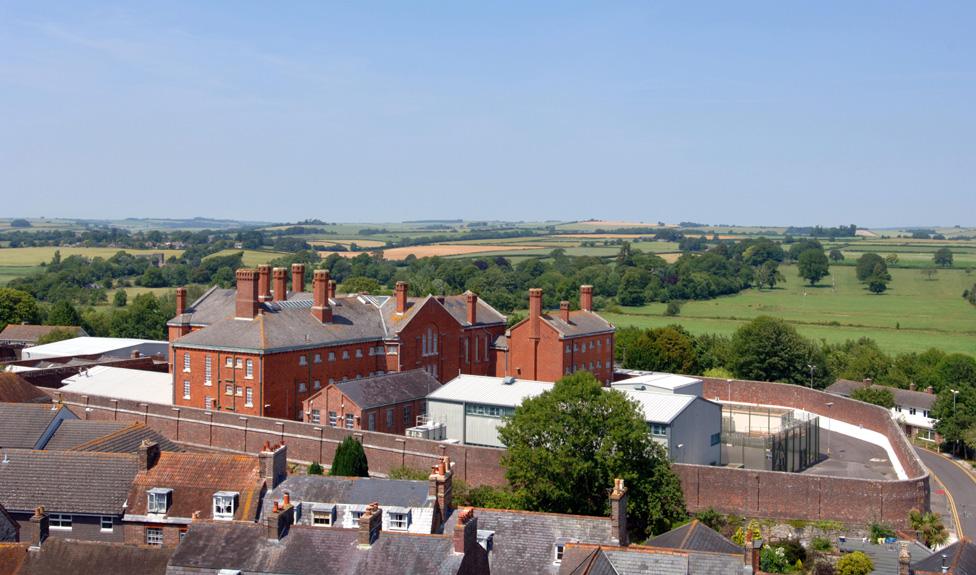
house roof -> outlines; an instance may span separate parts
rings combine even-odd
[[[361,409],[366,409],[422,399],[441,386],[439,381],[422,369],[410,370],[337,383],[333,385]],[[326,392],[322,390],[315,395]],[[314,401],[314,396],[308,401]]]
[[[643,546],[615,547],[580,544],[567,544],[559,573],[565,575],[640,575],[651,573],[658,575],[685,575],[691,573],[698,575],[731,575],[743,573],[743,555],[679,551]]]
[[[33,449],[57,416],[60,408],[50,404],[28,403],[0,403],[0,448],[18,448]]]
[[[31,512],[40,504],[50,512],[101,515],[117,515],[122,513],[128,492],[137,471],[138,457],[127,454],[60,451],[42,451],[19,449],[5,449],[6,463],[0,463],[0,504],[14,512]]]
[[[187,534],[170,561],[171,568],[202,569],[213,570],[227,568],[253,574],[287,573],[293,575],[320,575],[327,564],[329,573],[338,575],[353,574],[388,575],[407,573],[421,573],[435,575],[452,575],[458,573],[465,556],[453,553],[453,543],[451,535],[427,535],[383,531],[367,549],[357,546],[358,529],[333,529],[293,524],[281,541],[267,539],[267,528],[260,524],[197,521],[191,524]]]
[[[27,557],[29,544],[25,543],[4,543],[0,542],[0,573],[8,575],[14,575],[18,573],[18,570]]]
[[[282,499],[284,493],[288,492],[293,503],[320,503],[362,505],[376,502],[383,506],[391,506],[411,508],[432,507],[433,501],[428,498],[429,483],[425,481],[395,480],[362,477],[300,476],[295,475],[287,478],[265,497],[262,506],[262,517],[270,512],[274,501]]]
[[[0,372],[0,403],[28,403],[33,402],[46,403],[50,402],[50,397],[34,385],[32,385],[15,373],[9,372]]]
[[[507,317],[499,312],[480,298],[477,301],[476,307],[475,324],[470,324],[467,320],[467,303],[466,298],[467,294],[472,292],[466,292],[465,294],[450,296],[444,296],[443,300],[443,304],[446,310],[462,325],[467,327],[474,326],[481,326],[503,324],[507,321]]]
[[[913,408],[925,410],[931,410],[937,399],[937,395],[924,392],[908,390],[889,386],[884,386],[873,384],[873,388],[887,389],[891,391],[896,405],[903,407]],[[843,379],[839,379],[825,390],[829,393],[849,397],[857,389],[870,385],[866,382],[862,382]]]
[[[147,492],[154,488],[172,489],[172,498],[166,516],[173,518],[191,518],[194,512],[199,511],[202,518],[211,518],[213,510],[212,499],[215,492],[222,491],[238,492],[239,496],[234,519],[252,521],[256,518],[264,485],[257,457],[242,455],[162,452],[156,464],[149,470],[140,470],[131,485],[128,495],[128,505],[126,516],[145,516],[147,512]]]
[[[492,557],[492,573],[512,573],[554,574],[559,572],[559,566],[554,563],[555,546],[557,541],[562,544],[574,541],[606,545],[612,544],[610,518],[600,517],[509,510],[475,509],[479,530],[494,530]]]
[[[170,373],[98,365],[82,371],[63,380],[64,386],[61,390],[67,392],[160,404],[173,404],[173,377]]]
[[[950,575],[976,575],[976,545],[969,538],[964,538],[948,546],[913,564],[914,573],[918,575],[942,574],[943,555]]]
[[[68,573],[96,573],[100,575],[130,575],[136,573],[143,575],[162,575],[166,573],[167,565],[174,549],[170,547],[139,546],[114,543],[68,540],[60,538],[48,538],[38,551],[30,551],[18,571],[8,572],[14,575],[64,575]]]
[[[534,397],[552,389],[554,384],[547,382],[509,378],[461,374],[428,395],[428,399],[459,402],[480,403],[499,406],[516,407],[522,403],[526,398]]]
[[[716,531],[705,525],[695,518],[691,522],[657,536],[647,541],[646,545],[653,547],[676,549],[690,551],[697,551],[739,554],[743,553],[744,549],[726,538]]]
[[[591,311],[574,310],[569,312],[569,323],[565,322],[558,314],[543,313],[541,317],[543,321],[552,327],[563,337],[573,337],[606,333],[611,333],[615,331],[615,327],[599,315]]]
[[[636,400],[642,407],[646,421],[658,423],[669,424],[695,401],[707,401],[692,395],[678,394],[674,395],[651,391],[620,387],[604,389],[620,391],[625,394],[629,399]]]
[[[183,451],[182,447],[140,422],[92,421],[76,419],[63,421],[44,447],[49,450],[64,450],[124,453],[137,453],[141,442],[147,439],[158,443],[162,451]]]
[[[77,326],[62,326],[40,325],[14,324],[8,324],[0,333],[0,342],[23,343],[36,343],[38,339],[56,330],[65,330],[72,331],[77,336],[83,336],[88,334],[81,327]]]

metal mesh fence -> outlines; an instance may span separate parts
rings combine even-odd
[[[799,416],[795,411],[772,408],[728,405],[723,408],[721,464],[749,469],[794,472],[800,472],[821,459],[819,440],[819,418],[815,416]]]

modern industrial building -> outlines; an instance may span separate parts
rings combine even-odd
[[[78,337],[26,348],[22,352],[22,360],[28,360],[76,356],[99,355],[123,358],[143,356],[153,356],[166,357],[169,351],[169,344],[164,341],[157,341],[140,339],[100,337]]]
[[[64,379],[61,391],[84,395],[108,397],[157,404],[172,404],[173,391],[171,374],[161,372],[97,365]]]

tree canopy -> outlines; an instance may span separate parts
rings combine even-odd
[[[811,286],[816,284],[824,277],[829,276],[829,261],[822,249],[815,249],[811,248],[804,251],[799,255],[798,264],[798,271],[800,276],[810,282]]]
[[[952,267],[953,263],[953,253],[949,248],[943,247],[936,251],[933,256],[933,263],[942,267]]]
[[[732,370],[736,376],[745,379],[793,383],[801,385],[810,385],[810,365],[814,365],[813,376],[813,386],[823,389],[832,382],[823,351],[810,341],[799,335],[795,328],[781,319],[768,316],[760,316],[739,328],[733,335],[731,344]]]
[[[337,449],[330,470],[329,475],[334,476],[348,476],[369,477],[368,462],[362,444],[353,437],[346,437]]]
[[[893,392],[888,388],[880,386],[865,386],[855,389],[851,394],[851,398],[860,401],[891,409],[895,404]]]
[[[39,309],[36,300],[30,294],[20,290],[9,288],[0,288],[0,329],[11,323],[37,323],[39,316]]]

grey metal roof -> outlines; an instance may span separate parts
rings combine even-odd
[[[625,394],[630,399],[635,400],[641,405],[646,421],[660,423],[669,424],[689,406],[696,401],[707,401],[695,396],[678,394],[674,395],[623,387],[616,387],[612,388],[604,388],[610,391],[618,391]]]
[[[47,430],[58,413],[58,409],[49,404],[29,403],[0,403],[0,448],[18,448],[33,449]]]
[[[890,386],[875,385],[870,386],[874,388],[885,389],[891,390],[896,405],[903,407],[912,407],[924,410],[931,410],[937,400],[937,395],[919,391],[915,391],[898,388]],[[843,379],[839,379],[825,390],[829,393],[846,397],[850,397],[854,390],[869,385],[865,382],[861,382]]]
[[[262,517],[270,511],[275,500],[280,501],[285,492],[289,492],[292,502],[361,505],[377,502],[384,507],[396,506],[410,508],[420,508],[433,506],[433,501],[428,500],[429,483],[425,481],[396,480],[362,477],[364,478],[320,476],[304,476],[292,475],[264,497],[261,512]]]
[[[194,522],[170,561],[170,572],[176,568],[195,569],[235,569],[251,574],[265,574],[318,575],[322,573],[385,575],[408,573],[420,573],[436,575],[452,575],[458,573],[464,556],[453,552],[453,543],[450,535],[420,535],[383,531],[369,548],[357,547],[358,530],[352,529],[337,529],[297,525],[291,526],[282,540],[274,541],[267,539],[267,528],[260,524],[238,523]]]
[[[691,551],[699,551],[738,554],[744,553],[744,549],[724,537],[718,532],[703,524],[696,519],[686,524],[655,537],[647,541],[646,545],[653,547],[677,549]]]
[[[354,403],[362,409],[367,409],[404,402],[422,399],[442,385],[438,380],[422,369],[411,370],[336,383],[335,386]]]
[[[10,511],[31,512],[39,505],[43,505],[49,512],[103,515],[121,515],[129,488],[137,472],[138,460],[137,456],[126,454],[61,451],[37,451],[7,448],[4,452],[7,463],[0,463],[0,504]]]
[[[428,395],[428,399],[447,401],[474,403],[511,407],[517,407],[527,398],[534,397],[552,389],[554,383],[520,379],[516,379],[511,383],[504,383],[508,378],[461,374]]]

